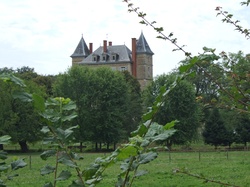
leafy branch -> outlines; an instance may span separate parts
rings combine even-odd
[[[83,175],[86,181],[86,183],[93,186],[101,181],[103,172],[114,163],[118,161],[122,161],[120,166],[121,172],[118,176],[118,180],[116,184],[117,187],[123,187],[127,186],[131,187],[135,179],[148,173],[144,170],[139,170],[139,165],[146,164],[156,159],[158,155],[157,151],[157,147],[151,147],[152,143],[166,140],[176,131],[172,128],[177,121],[173,121],[163,126],[158,124],[154,122],[154,117],[158,111],[160,107],[164,104],[163,99],[176,85],[182,78],[177,78],[175,83],[168,89],[164,86],[162,87],[160,92],[149,112],[143,115],[143,120],[136,131],[132,132],[128,143],[124,144],[119,147],[109,156],[105,158],[97,158],[93,164],[88,168],[83,171]]]
[[[176,168],[173,172],[178,174],[179,173],[184,174],[189,176],[194,177],[198,179],[204,180],[204,183],[206,183],[210,182],[224,186],[239,187],[241,186],[233,185],[228,183],[220,182],[222,181],[217,181],[212,179],[208,179],[203,176],[196,174],[189,173],[188,171],[177,169]]]
[[[234,15],[227,12],[228,11],[224,11],[223,12],[222,7],[216,7],[216,9],[214,9],[218,12],[216,16],[221,15],[225,18],[222,19],[222,22],[225,22],[233,25],[237,28],[235,30],[239,31],[242,35],[243,33],[248,40],[250,37],[250,29],[246,29],[245,27],[245,29],[240,25],[239,24],[240,21],[238,20],[232,20],[233,16]],[[241,3],[242,5],[247,4],[248,6],[249,2],[249,1],[247,2],[243,2]]]
[[[54,178],[53,185],[51,182],[44,185],[46,187],[57,187],[57,181],[64,181],[69,179],[72,175],[69,170],[63,170],[58,175],[59,165],[60,163],[68,167],[76,170],[77,176],[77,180],[72,181],[72,185],[75,185],[84,187],[85,185],[80,168],[77,165],[76,160],[83,159],[80,157],[69,149],[68,150],[68,146],[72,138],[73,129],[77,128],[79,126],[74,126],[64,129],[63,130],[64,122],[69,121],[76,117],[75,111],[76,107],[75,103],[69,99],[65,99],[61,97],[52,99],[49,99],[46,103],[46,108],[41,114],[45,120],[48,126],[44,126],[42,130],[43,133],[49,135],[44,140],[45,144],[51,143],[55,148],[55,149],[48,150],[43,152],[40,156],[43,160],[47,160],[49,156],[50,157],[55,155],[56,159],[55,167],[47,165],[41,169],[41,175],[45,175],[47,174],[54,173]]]
[[[190,62],[189,63],[185,65],[180,66],[179,69],[182,74],[187,75],[188,75],[189,70],[194,66],[196,66],[200,68],[208,78],[214,82],[220,89],[223,92],[230,98],[235,101],[239,103],[247,108],[249,107],[249,103],[237,98],[234,94],[230,93],[217,79],[213,77],[213,75],[209,73],[202,67],[197,63],[199,62],[206,61],[210,62],[211,61],[216,61],[220,59],[222,57],[215,54],[215,49],[204,47],[203,49],[204,53],[199,55],[200,56],[192,56],[190,52],[188,52],[183,49],[184,45],[182,46],[181,46],[177,44],[177,40],[176,38],[172,39],[173,33],[172,31],[168,36],[163,33],[164,30],[163,27],[157,27],[153,25],[157,22],[155,21],[151,22],[146,19],[146,13],[139,11],[140,7],[134,7],[133,3],[130,3],[130,0],[123,0],[123,2],[127,3],[129,13],[130,12],[135,12],[142,20],[139,22],[142,24],[151,26],[158,34],[157,38],[163,39],[171,42],[177,49],[172,50],[175,51],[179,50],[183,52],[187,58],[186,61]],[[244,29],[243,31],[249,38],[249,30]],[[227,17],[229,19],[233,16],[229,14]]]
[[[176,46],[176,47],[177,48],[172,50],[175,51],[179,50],[183,52],[187,57],[192,58],[190,53],[184,50],[183,47],[185,47],[185,45],[181,46],[177,44],[177,38],[172,38],[173,36],[173,32],[169,33],[169,35],[166,35],[162,32],[164,31],[163,27],[156,27],[155,25],[156,21],[151,21],[153,22],[148,21],[145,17],[146,17],[146,13],[142,12],[139,11],[139,7],[134,7],[133,3],[129,3],[129,0],[124,0],[122,1],[128,4],[128,11],[130,12],[134,12],[143,20],[139,23],[151,26],[155,31],[159,33],[160,34],[156,37],[161,39],[170,41],[172,44]]]

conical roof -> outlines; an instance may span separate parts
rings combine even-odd
[[[80,39],[80,41],[76,48],[74,52],[70,57],[87,57],[90,53],[90,52],[87,46],[83,37]]]
[[[137,54],[148,54],[152,55],[154,54],[151,50],[143,34],[142,32],[138,40],[137,41],[136,46],[136,50]]]

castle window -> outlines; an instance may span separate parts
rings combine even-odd
[[[127,67],[120,67],[120,71],[126,71],[127,69]]]
[[[99,60],[99,56],[95,54],[93,54],[92,57],[92,61],[97,62]]]
[[[103,62],[108,61],[108,59],[109,55],[107,53],[103,53],[102,56],[102,61],[105,61]]]
[[[117,53],[112,53],[111,60],[112,61],[117,61],[119,56]]]

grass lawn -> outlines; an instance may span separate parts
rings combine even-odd
[[[189,172],[192,174],[196,174],[212,180],[220,181],[224,183],[229,183],[238,186],[246,187],[250,186],[250,151],[233,151],[231,152],[199,152],[174,152],[170,153],[166,152],[161,152],[156,160],[148,164],[142,166],[141,169],[147,170],[150,173],[135,180],[133,187],[197,187],[201,186],[210,187],[220,187],[221,185],[209,182],[205,182],[204,180],[189,176],[187,174],[175,173],[172,171],[178,168]],[[12,159],[16,157],[25,158],[25,160],[28,164],[28,166],[15,172],[20,175],[11,181],[6,182],[8,186],[19,187],[34,187],[43,186],[44,182],[52,180],[52,174],[44,176],[40,176],[40,168],[46,165],[48,162],[53,164],[53,157],[46,161],[41,160],[38,153],[34,154],[9,154],[9,159]],[[115,185],[119,171],[119,162],[117,164],[107,169],[103,176],[104,180],[97,186],[104,187],[111,187]],[[93,162],[95,158],[104,156],[104,153],[85,153],[81,155],[85,158],[79,162],[80,168],[86,167],[89,163]],[[58,187],[68,186],[69,183],[62,182],[58,182]],[[30,157],[31,159],[31,166],[30,163]]]

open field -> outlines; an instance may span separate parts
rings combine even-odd
[[[198,186],[212,187],[221,186],[221,185],[204,181],[204,180],[193,177],[180,173],[175,173],[172,171],[178,168],[182,170],[184,169],[193,174],[197,174],[200,176],[204,176],[205,178],[244,187],[250,186],[250,151],[235,151],[227,152],[219,151],[217,152],[161,152],[158,158],[149,164],[143,165],[142,169],[149,170],[148,174],[140,178],[135,180],[133,187],[200,187]],[[52,180],[52,175],[42,176],[40,174],[40,168],[48,163],[48,162],[53,163],[53,157],[46,161],[41,160],[38,153],[34,154],[9,154],[9,159],[13,159],[15,157],[25,158],[25,160],[28,164],[28,166],[16,171],[20,175],[12,181],[8,182],[8,186],[19,187],[32,187],[43,186],[44,182]],[[104,187],[111,187],[115,184],[119,170],[119,162],[117,164],[107,169],[103,176],[104,180],[97,186]],[[85,153],[81,155],[85,158],[79,164],[81,168],[84,168],[96,158],[104,155],[104,153]],[[58,186],[62,187],[67,186],[67,184],[58,182]]]

